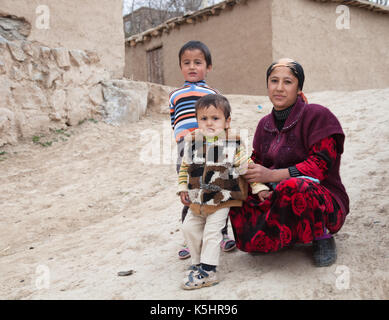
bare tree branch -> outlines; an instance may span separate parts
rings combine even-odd
[[[389,6],[389,0],[369,0],[369,1],[379,5],[388,6]]]
[[[159,25],[165,21],[173,17],[182,15],[189,12],[193,12],[199,10],[203,4],[212,5],[222,0],[123,0],[123,12],[129,12],[124,18],[124,26],[125,36],[128,37]]]

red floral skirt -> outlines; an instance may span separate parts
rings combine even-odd
[[[323,236],[326,227],[331,234],[339,231],[345,220],[345,216],[335,199],[327,189],[321,185],[306,178],[290,178],[279,183],[275,189],[270,199],[260,202],[257,196],[250,193],[242,207],[231,207],[229,214],[237,246],[240,250],[248,252],[274,252],[284,247],[297,243],[309,243],[316,237]]]

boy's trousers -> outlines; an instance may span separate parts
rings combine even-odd
[[[225,226],[229,211],[230,208],[222,208],[207,216],[194,214],[190,208],[182,226],[183,233],[191,254],[192,264],[197,264],[201,263],[218,266],[219,265],[220,249],[220,243],[223,237],[221,231]]]

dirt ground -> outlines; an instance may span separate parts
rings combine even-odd
[[[316,268],[312,262],[310,245],[302,245],[278,253],[253,255],[236,250],[229,253],[222,253],[219,271],[221,281],[217,286],[191,291],[183,291],[180,287],[184,271],[191,262],[178,260],[177,252],[183,241],[180,229],[180,201],[176,195],[175,146],[170,130],[168,114],[149,113],[139,122],[121,126],[112,126],[100,121],[86,121],[81,125],[9,146],[0,147],[0,299],[256,299],[389,299],[389,238],[388,234],[389,190],[389,89],[348,92],[320,92],[307,95],[310,102],[327,106],[338,116],[346,134],[345,152],[342,159],[341,175],[351,200],[351,210],[344,226],[336,236],[338,255],[337,263],[327,268]],[[229,96],[233,111],[232,127],[246,129],[249,145],[259,119],[272,109],[267,97],[241,96]],[[118,276],[118,272],[133,270],[132,274],[124,277]]]

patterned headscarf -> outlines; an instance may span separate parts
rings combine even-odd
[[[266,79],[266,83],[268,83],[268,79],[275,68],[282,66],[287,67],[291,70],[293,74],[298,80],[298,86],[300,90],[301,91],[302,91],[305,78],[303,67],[297,62],[289,58],[283,58],[275,62],[272,63],[267,70]],[[307,100],[303,93],[301,92],[300,94],[303,99],[307,102]]]

